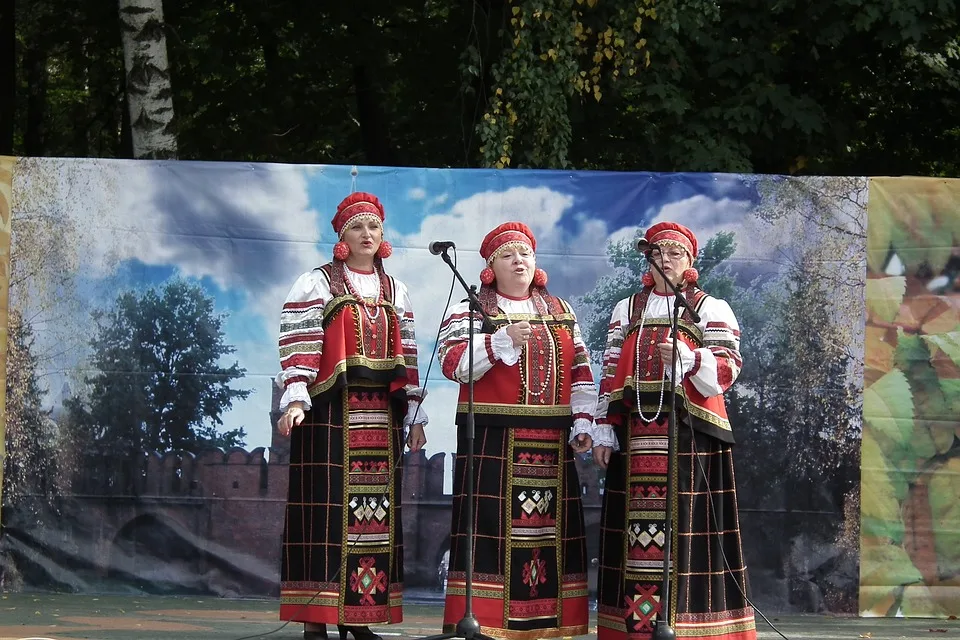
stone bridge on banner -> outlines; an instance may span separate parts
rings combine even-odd
[[[60,549],[52,563],[73,569],[59,573],[73,577],[63,585],[82,591],[90,588],[153,593],[215,594],[221,596],[266,596],[279,594],[280,545],[288,480],[289,439],[275,434],[270,449],[211,451],[195,455],[187,453],[144,453],[137,462],[105,459],[82,470],[73,483],[71,495],[64,497],[56,542],[35,546]],[[423,595],[442,591],[449,540],[452,496],[443,492],[446,453],[438,453],[429,458],[422,452],[404,455],[403,516],[406,586]],[[596,558],[599,535],[600,498],[594,465],[579,463],[585,510],[589,558]]]

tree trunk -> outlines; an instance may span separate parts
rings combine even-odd
[[[134,158],[177,158],[177,145],[173,127],[174,114],[162,6],[162,0],[119,0],[119,7],[124,54],[126,95],[131,127]]]
[[[354,87],[356,95],[357,117],[360,127],[361,142],[366,163],[370,165],[387,166],[398,166],[397,157],[390,138],[390,127],[387,115],[383,106],[383,94],[378,90],[377,77],[378,57],[384,55],[379,42],[379,31],[374,28],[370,19],[362,15],[351,16],[347,24],[347,32],[357,44],[352,54],[353,58],[352,70]]]
[[[13,145],[15,125],[16,69],[15,5],[15,0],[0,0],[0,155],[13,155]]]
[[[25,51],[24,62],[28,87],[26,128],[24,134],[24,151],[26,156],[39,157],[45,154],[45,145],[46,97],[48,81],[47,64],[47,51],[32,47]]]
[[[382,97],[371,77],[371,71],[368,65],[358,62],[353,64],[354,83],[357,99],[357,112],[361,130],[361,140],[367,164],[382,166],[397,166],[397,160],[391,143],[386,115],[382,106]]]
[[[252,6],[239,7],[246,12],[247,18],[253,25],[262,52],[265,74],[264,85],[268,95],[277,97],[272,107],[262,114],[262,134],[255,152],[259,156],[282,157],[288,154],[284,151],[289,148],[289,143],[283,133],[289,129],[288,102],[285,97],[286,76],[280,54],[278,37],[273,24],[270,4],[258,2]]]
[[[133,158],[133,145],[130,118],[130,110],[124,107],[121,114],[121,126],[117,149],[115,155],[118,158],[123,158],[128,159]]]

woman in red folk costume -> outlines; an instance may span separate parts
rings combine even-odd
[[[545,272],[536,268],[534,235],[526,225],[511,221],[497,227],[485,236],[480,251],[488,266],[482,271],[479,298],[495,329],[492,333],[480,333],[481,317],[474,315],[475,337],[468,345],[469,302],[454,305],[442,325],[439,356],[444,376],[461,384],[457,414],[458,450],[455,467],[452,537],[443,627],[449,632],[463,617],[465,608],[466,510],[474,509],[474,613],[484,633],[499,638],[526,640],[587,634],[587,563],[579,480],[572,453],[588,451],[582,442],[570,438],[573,425],[590,425],[596,400],[589,360],[574,313],[567,302],[547,293]],[[466,479],[465,441],[467,380],[475,379],[475,476]],[[466,504],[466,482],[473,482],[476,507]],[[475,354],[473,372],[468,369],[469,349]]]
[[[697,272],[691,266],[698,252],[696,235],[683,225],[667,222],[652,226],[644,236],[655,248],[650,254],[702,318],[694,324],[685,310],[680,317],[678,341],[677,434],[677,484],[673,494],[673,531],[670,623],[679,639],[755,640],[754,611],[746,600],[746,570],[743,562],[731,450],[733,438],[722,394],[735,382],[741,367],[739,324],[727,302],[708,296],[697,285]],[[672,354],[670,328],[675,299],[656,269],[643,276],[643,290],[617,303],[611,317],[603,361],[601,386],[593,427],[588,429],[596,463],[607,469],[603,502],[598,587],[598,640],[649,640],[658,611],[662,581],[668,445],[667,432]]]
[[[404,427],[410,430],[405,442],[412,452],[424,446],[427,417],[419,406],[424,394],[419,386],[413,312],[405,285],[384,273],[382,259],[390,256],[391,246],[383,240],[384,209],[376,196],[358,191],[342,201],[331,224],[341,240],[334,247],[334,261],[301,275],[288,294],[281,313],[279,385],[285,388],[280,404],[279,432],[291,437],[288,498],[281,561],[281,619],[304,622],[304,639],[327,639],[326,624],[338,624],[341,639],[350,633],[355,640],[380,640],[366,625],[373,623],[393,623],[402,621],[403,544],[400,511],[400,490]]]

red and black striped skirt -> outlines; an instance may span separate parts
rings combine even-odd
[[[332,402],[316,402],[303,423],[292,430],[288,494],[281,560],[281,619],[304,622],[356,625],[402,622],[403,543],[400,510],[403,433],[399,411],[392,406],[386,386],[349,385]]]

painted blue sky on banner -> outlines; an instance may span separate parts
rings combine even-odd
[[[90,308],[111,304],[120,289],[152,286],[178,275],[197,280],[216,301],[218,311],[229,313],[226,341],[238,349],[233,356],[248,373],[237,385],[253,392],[224,416],[225,428],[245,427],[247,448],[270,445],[271,381],[277,370],[278,312],[288,290],[299,274],[328,261],[336,238],[329,223],[337,203],[353,189],[377,193],[387,209],[386,234],[396,251],[386,263],[389,272],[409,285],[416,315],[421,357],[421,378],[425,374],[451,282],[449,269],[426,249],[433,240],[455,240],[460,268],[468,282],[476,282],[483,264],[477,250],[484,233],[500,222],[517,219],[530,225],[538,238],[538,264],[549,272],[551,292],[572,300],[590,291],[610,268],[605,253],[608,243],[630,239],[654,221],[672,219],[693,227],[703,242],[720,230],[737,230],[739,243],[734,260],[754,261],[768,259],[771,247],[749,242],[749,219],[759,199],[755,180],[735,175],[359,168],[355,181],[348,166],[308,166],[82,160],[57,162],[57,176],[26,173],[14,186],[23,208],[48,206],[71,219],[78,233],[76,268]],[[456,442],[452,420],[457,389],[433,366],[428,386],[428,454],[454,451]],[[80,356],[59,361],[46,376],[52,404],[60,401],[56,391],[80,363]]]

